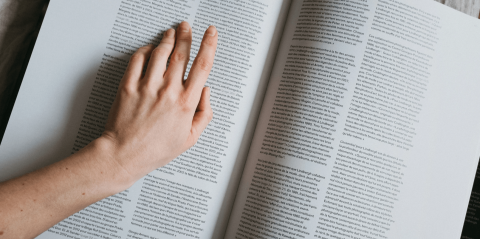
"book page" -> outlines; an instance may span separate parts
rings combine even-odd
[[[164,31],[184,20],[188,20],[193,29],[193,41],[190,65],[196,55],[205,29],[210,25],[215,25],[219,33],[219,42],[213,69],[206,84],[212,88],[211,101],[214,112],[214,118],[195,146],[166,166],[151,173],[127,190],[98,202],[59,223],[38,238],[220,238],[224,232],[261,104],[289,7],[289,1],[247,1],[229,2],[188,0],[120,1],[57,1],[51,2],[0,150],[0,181],[17,176],[61,159],[79,150],[101,134],[118,86],[130,56],[137,48],[150,43],[158,44]]]
[[[480,56],[480,30],[478,21],[432,1],[390,1],[382,0],[358,1],[301,0],[293,2],[268,88],[225,238],[372,238],[459,238],[478,160],[480,103],[478,75],[474,70]]]

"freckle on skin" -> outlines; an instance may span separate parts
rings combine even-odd
[[[3,235],[3,231],[0,231],[0,235]]]
[[[32,200],[35,202],[36,200],[37,199]]]
[[[22,210],[21,210],[22,212],[24,211]]]
[[[68,170],[68,168],[65,169]]]
[[[85,195],[85,193],[82,193],[82,195]]]

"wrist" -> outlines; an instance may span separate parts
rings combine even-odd
[[[102,136],[92,142],[76,154],[86,154],[85,156],[90,159],[95,172],[101,177],[99,183],[103,184],[112,195],[127,189],[133,185],[138,179],[132,175],[130,171],[126,169],[125,165],[121,164],[116,153],[117,149],[116,145],[110,140]]]

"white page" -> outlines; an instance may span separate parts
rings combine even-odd
[[[210,23],[216,25],[219,32],[219,45],[212,73],[207,83],[212,89],[212,106],[215,112],[214,119],[196,146],[165,167],[150,174],[126,191],[96,203],[58,224],[38,238],[99,237],[124,238],[128,236],[159,238],[180,238],[199,237],[203,238],[218,237],[223,234],[236,187],[239,173],[242,167],[255,121],[273,61],[289,2],[272,1],[258,2],[248,1],[239,6],[232,3],[221,5],[214,1],[144,1],[52,1],[47,13],[0,149],[0,180],[5,180],[28,172],[64,158],[98,135],[102,130],[102,121],[115,94],[116,86],[130,54],[120,52],[132,53],[137,47],[152,42],[157,42],[163,31],[187,19],[194,29],[194,43],[192,49],[192,59],[196,55],[203,32]],[[144,209],[156,211],[146,214]]]
[[[227,231],[226,238],[459,238],[463,223],[477,163],[480,132],[478,120],[480,113],[476,105],[480,100],[478,83],[474,65],[480,57],[480,34],[478,21],[431,1],[372,1],[355,9],[363,2],[305,1],[293,1],[289,16],[265,99]],[[301,17],[310,14],[311,18]]]

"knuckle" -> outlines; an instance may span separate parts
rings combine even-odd
[[[130,62],[134,63],[136,62],[143,61],[145,57],[144,54],[143,54],[138,51],[136,52],[131,56],[130,61]]]
[[[161,99],[169,104],[174,104],[177,98],[176,94],[171,90],[168,88],[162,88],[158,93]]]
[[[210,60],[205,57],[199,56],[197,56],[196,60],[195,64],[196,62],[197,67],[204,71],[210,71],[211,68],[213,64]]]
[[[202,46],[210,47],[214,47],[216,45],[216,41],[214,37],[204,37],[202,41]]]
[[[167,54],[168,54],[168,50],[164,47],[160,46],[156,48],[152,51],[152,56],[163,56]]]
[[[141,90],[143,95],[153,98],[156,98],[158,94],[157,90],[149,83],[148,82],[143,85]]]
[[[132,85],[134,84],[125,84],[123,85],[122,85],[120,89],[120,93],[123,95],[128,96],[135,94],[137,90],[135,86]]]
[[[172,54],[171,58],[171,62],[184,62],[189,60],[189,56],[186,54],[176,51]]]
[[[182,109],[187,112],[191,112],[195,110],[196,106],[193,105],[190,98],[188,95],[184,95],[178,98],[178,102]]]

